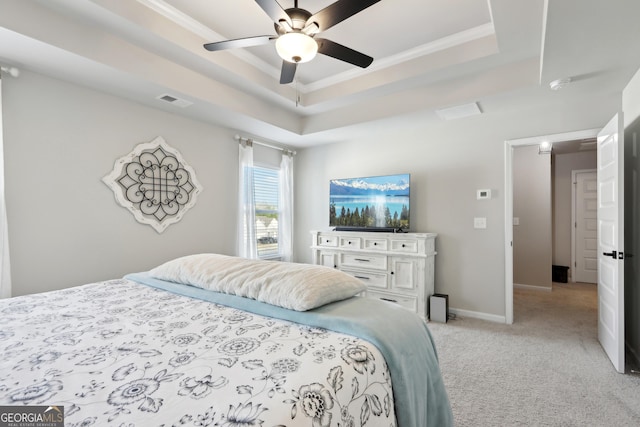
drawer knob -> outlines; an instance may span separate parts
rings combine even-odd
[[[377,244],[377,242],[374,242],[374,246],[378,245]]]
[[[405,246],[405,244],[402,244],[403,249]]]
[[[348,244],[351,245],[351,241],[348,241]]]
[[[395,272],[391,271],[390,274],[393,275],[394,273]]]

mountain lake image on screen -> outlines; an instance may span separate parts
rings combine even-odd
[[[410,220],[410,174],[405,174],[338,179],[330,179],[330,226],[341,227],[350,227],[367,229],[409,229]]]

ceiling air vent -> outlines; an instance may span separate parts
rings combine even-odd
[[[476,102],[472,103],[436,110],[435,112],[441,119],[446,120],[451,120],[482,114],[482,112]]]
[[[167,102],[175,106],[183,108],[187,107],[193,104],[192,102],[182,99],[181,99],[169,94],[163,94],[155,98],[166,102]]]

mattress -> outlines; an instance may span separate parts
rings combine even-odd
[[[144,272],[117,279],[45,293],[0,300],[0,405],[53,405],[64,408],[65,425],[184,426],[395,426],[450,425],[453,419],[440,375],[435,348],[428,332],[420,337],[429,354],[416,353],[416,345],[397,346],[384,327],[397,317],[412,313],[381,302],[351,296],[301,312],[249,298],[164,280]],[[413,328],[399,320],[400,336]]]

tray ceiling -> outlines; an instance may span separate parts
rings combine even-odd
[[[629,42],[640,42],[640,31],[630,16],[640,16],[640,3],[617,0],[608,2],[569,0],[383,0],[327,30],[322,36],[374,57],[374,63],[364,70],[323,55],[299,66],[294,83],[279,85],[281,63],[273,44],[211,53],[202,48],[204,43],[251,36],[276,34],[271,20],[254,0],[213,1],[209,0],[35,0],[27,2],[0,0],[0,62],[93,87],[153,106],[232,128],[258,137],[300,147],[343,140],[391,126],[410,126],[419,112],[422,122],[443,120],[435,111],[476,102],[483,113],[549,102],[568,95],[551,92],[548,82],[563,77],[572,77],[571,96],[585,96],[600,91],[620,91],[640,65],[638,55],[625,54]],[[327,0],[299,0],[299,6],[314,13],[334,2]],[[188,104],[184,109],[157,99],[167,94]],[[293,0],[279,0],[283,8],[293,7]]]

